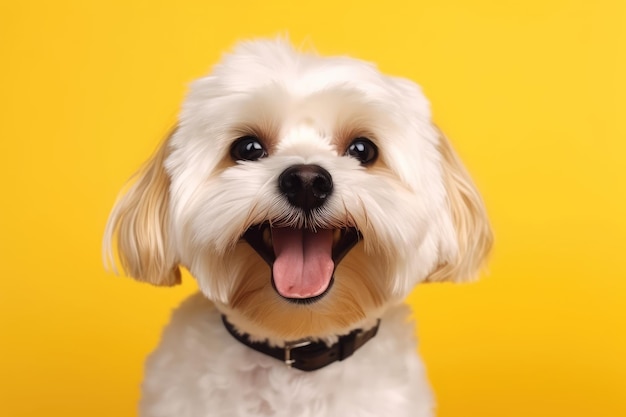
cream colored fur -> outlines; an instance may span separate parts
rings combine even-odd
[[[482,199],[449,142],[432,123],[429,105],[418,86],[410,81],[381,74],[373,65],[349,58],[300,53],[283,41],[243,42],[207,76],[193,83],[180,115],[179,124],[117,202],[111,214],[104,237],[104,262],[113,266],[115,241],[121,266],[131,277],[160,286],[180,283],[179,267],[186,267],[198,282],[202,295],[195,296],[176,311],[160,345],[147,363],[141,410],[143,416],[431,416],[433,405],[402,300],[418,283],[428,281],[465,281],[476,276],[490,249],[493,240]],[[313,303],[289,303],[272,288],[269,266],[242,237],[246,230],[262,224],[296,228],[358,230],[362,238],[336,267],[333,285],[325,296]],[[241,332],[281,347],[288,341],[305,338],[331,343],[356,328],[368,329],[382,317],[381,332],[350,359],[311,373],[300,372],[237,343],[220,324],[222,313]],[[289,203],[276,184],[284,169],[301,164],[320,166],[332,176],[334,190],[321,209],[307,213]],[[257,160],[235,161],[230,148],[241,137],[252,136],[264,147],[265,155]],[[378,159],[366,165],[346,153],[353,140],[366,137],[378,148]]]

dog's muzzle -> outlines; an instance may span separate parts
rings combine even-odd
[[[269,221],[262,224],[250,227],[243,236],[255,251],[267,262],[271,269],[271,277],[273,288],[286,300],[297,303],[312,303],[324,297],[329,291],[334,281],[334,273],[338,264],[360,239],[360,234],[353,226],[334,229],[295,227],[277,227]],[[295,165],[288,168],[279,176],[278,187],[281,193],[296,210],[300,210],[307,216],[327,202],[333,191],[333,181],[329,172],[318,165]]]

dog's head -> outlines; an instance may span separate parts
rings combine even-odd
[[[179,124],[113,209],[104,238],[107,260],[115,234],[123,270],[135,278],[158,285],[171,285],[180,281],[179,265],[185,266],[197,280],[203,293],[243,329],[253,334],[286,339],[337,334],[376,318],[388,304],[402,299],[420,281],[466,280],[476,274],[491,245],[491,233],[480,196],[445,137],[432,124],[428,103],[417,85],[407,80],[381,75],[373,65],[349,58],[327,58],[297,52],[281,40],[244,43],[217,65],[210,75],[193,83],[180,115]]]

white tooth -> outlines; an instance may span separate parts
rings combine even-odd
[[[268,246],[271,247],[272,245],[271,232],[269,227],[265,227],[267,228],[264,228],[262,235],[264,243]]]
[[[341,236],[341,231],[340,229],[336,229],[334,230],[333,239],[333,244],[335,244],[340,240]]]

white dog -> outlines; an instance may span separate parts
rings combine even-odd
[[[109,220],[104,240],[106,262],[114,262],[111,248],[115,238],[122,267],[131,277],[157,285],[174,285],[180,281],[179,265],[186,267],[197,280],[202,294],[191,297],[175,312],[159,346],[148,360],[140,408],[142,416],[196,417],[213,416],[432,416],[433,403],[423,367],[416,353],[414,330],[402,301],[418,282],[469,279],[476,274],[491,247],[491,233],[481,199],[446,138],[432,125],[428,102],[413,81],[381,75],[372,64],[344,57],[325,58],[296,51],[283,41],[257,41],[241,44],[206,76],[193,83],[175,130],[139,174],[137,180],[115,205]]]

